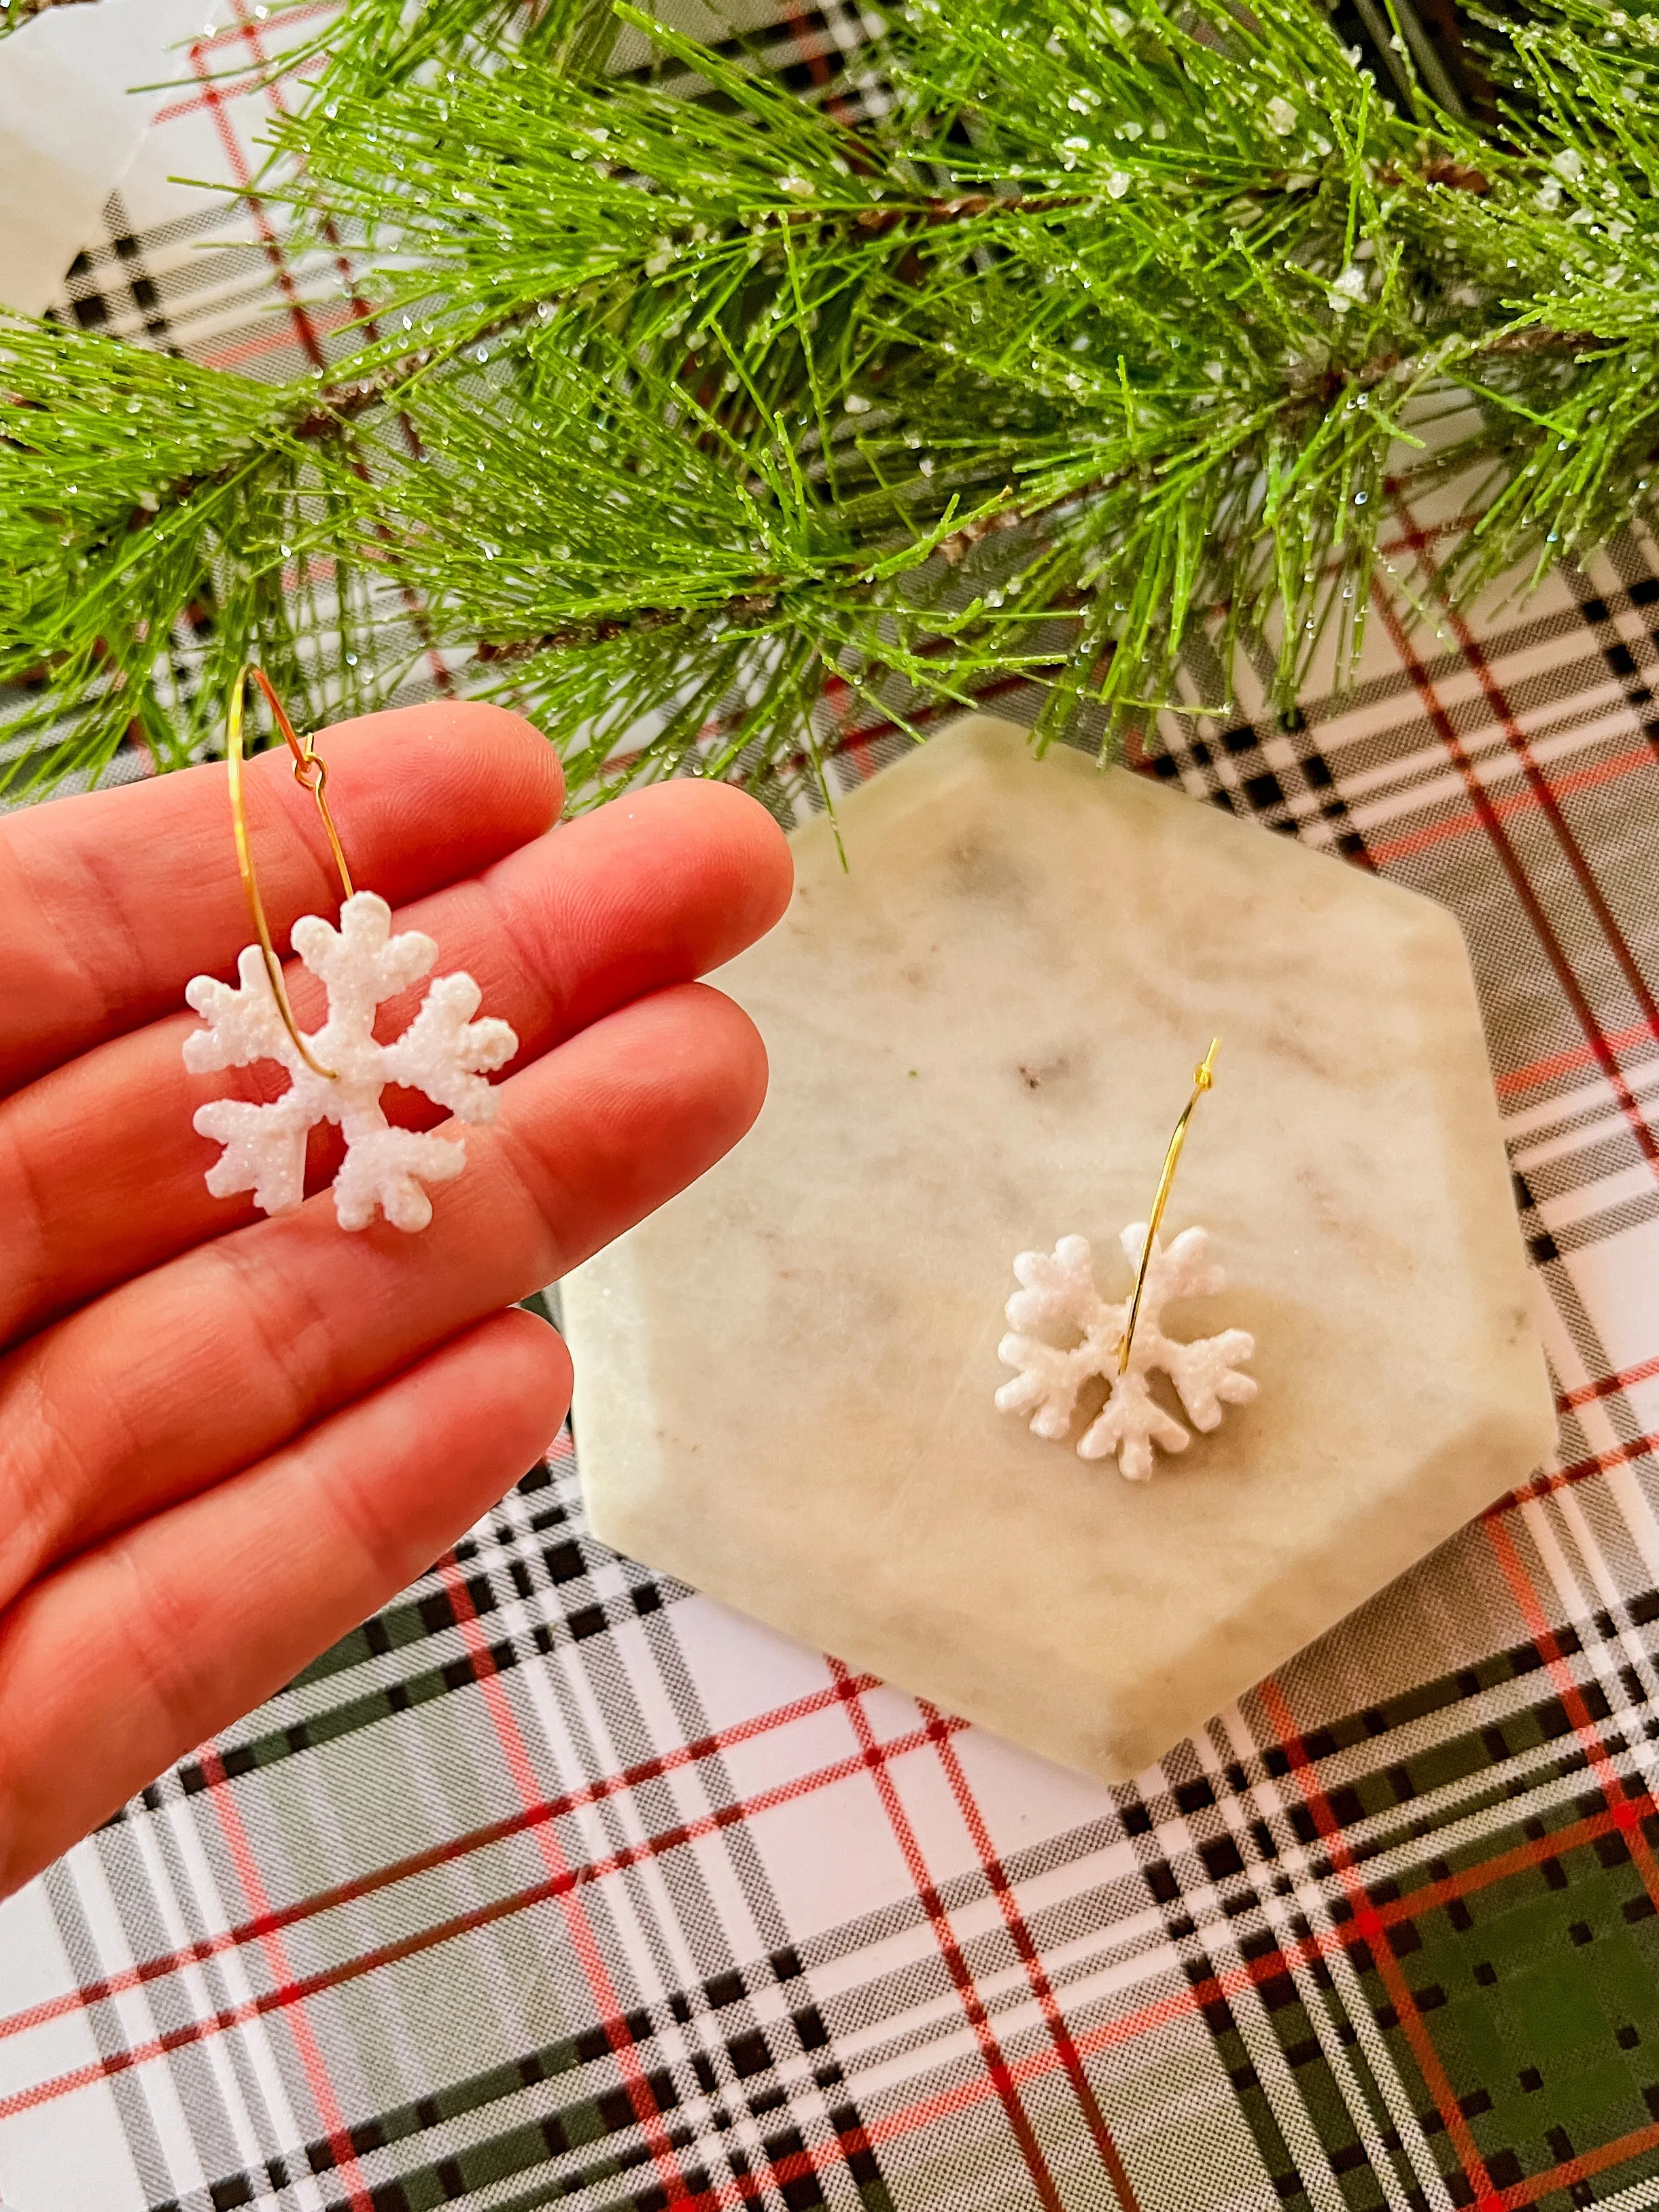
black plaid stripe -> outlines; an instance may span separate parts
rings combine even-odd
[[[1179,719],[1180,738],[1151,757],[1152,773],[1230,812],[1255,816],[1276,831],[1304,838],[1315,825],[1328,825],[1316,839],[1346,860],[1364,865],[1368,858],[1365,840],[1355,826],[1331,765],[1317,743],[1318,713],[1276,717],[1269,725],[1238,721],[1205,735],[1190,718]]]
[[[1316,1929],[1304,1905],[1310,1895],[1328,1908],[1322,1924],[1335,1932],[1353,1918],[1353,1906],[1333,1889],[1328,1844],[1304,1804],[1263,1805],[1263,1786],[1291,1772],[1285,1752],[1271,1744],[1261,1753],[1205,1768],[1176,1754],[1163,1793],[1127,1804],[1124,1826],[1137,1838],[1143,1874],[1284,2202],[1310,2203],[1307,2154],[1299,2170],[1286,2142],[1286,2122],[1294,2106],[1314,2133],[1320,2173],[1355,2208],[1426,2203],[1421,2161],[1430,2150],[1462,2202],[1445,2124],[1398,2048],[1393,2060],[1414,2096],[1415,2145],[1382,2091],[1362,2042],[1397,2038],[1398,2021],[1363,1942],[1303,1956]],[[1537,1677],[1543,1663],[1535,1644],[1524,1644],[1394,1701],[1342,1717],[1306,1739],[1307,1753],[1352,1776],[1328,1789],[1348,1859],[1363,1869],[1368,1901],[1383,1906],[1401,1899],[1401,1880],[1369,1870],[1382,1856],[1413,1866],[1412,1887],[1451,1879],[1456,1850],[1440,1855],[1439,1839],[1468,1827],[1474,1808],[1498,1816],[1462,1854],[1471,1865],[1606,1812],[1605,1794],[1583,1791],[1585,1761],[1559,1698],[1503,1705],[1502,1719],[1409,1747],[1395,1743],[1437,1710],[1451,1716]],[[1615,1920],[1636,1927],[1653,1911],[1617,1832],[1568,1856],[1589,1861],[1593,1883],[1615,1873]],[[1659,1620],[1659,1594],[1646,1590],[1597,1620],[1590,1641],[1610,1645]],[[1605,1719],[1612,1710],[1586,1660],[1586,1641],[1567,1630],[1559,1643],[1576,1660],[1590,1715]],[[1461,1935],[1477,1929],[1483,1891],[1432,1909]],[[1395,1920],[1386,1939],[1395,1959],[1412,1960],[1425,1949],[1413,1917]],[[1425,2018],[1449,2001],[1438,1982],[1419,1975],[1413,1993]],[[1541,1859],[1533,1886],[1550,1893],[1571,1887],[1557,1861]],[[1571,1944],[1587,1947],[1594,1934],[1571,1902],[1562,1921]],[[1492,2108],[1490,2093],[1478,2087],[1461,2093],[1462,2116],[1476,2120]],[[1470,1963],[1474,1986],[1491,1987],[1498,1975],[1476,1947]],[[1640,1688],[1638,1734],[1650,1734],[1650,1682]],[[1620,2050],[1638,2047],[1628,2021],[1612,2037]],[[1504,2160],[1493,2148],[1492,2179],[1516,2181]],[[1606,1733],[1609,1750],[1627,1752],[1616,1728]],[[1644,1831],[1659,1838],[1659,1817],[1648,1814]]]
[[[49,320],[173,352],[191,352],[197,326],[211,321],[216,333],[239,329],[246,317],[250,336],[269,327],[272,269],[240,203],[227,195],[191,215],[151,226],[135,225],[118,190],[106,203],[101,216],[103,236],[77,254],[65,275],[61,296],[46,312]],[[303,289],[320,288],[331,270],[329,262],[314,252],[296,258],[292,266]],[[240,366],[255,374],[295,374],[283,355],[260,353]],[[203,347],[211,356],[216,340],[206,337]]]
[[[204,647],[214,629],[213,606],[199,603],[187,607],[170,634],[167,661],[156,669],[157,690],[170,714],[183,718],[200,701]],[[76,724],[72,718],[60,718],[44,726],[19,731],[17,726],[34,710],[41,686],[39,682],[0,685],[0,773],[18,773],[15,764],[22,757],[45,756],[73,738]],[[96,780],[100,787],[141,780],[155,773],[155,764],[142,728],[135,721]],[[87,789],[94,779],[84,769],[72,767],[53,790],[64,797]],[[0,793],[0,812],[30,803],[26,769],[10,792]],[[215,712],[212,733],[203,752],[218,754],[223,744]]]
[[[518,2202],[547,2202],[547,2190],[596,2203],[632,2203],[652,2212],[651,2154],[615,2055],[620,2045],[633,2052],[690,2185],[724,2188],[751,2173],[775,2185],[784,2203],[805,2209],[825,2202],[825,2176],[840,2171],[871,2212],[888,2212],[886,2187],[840,2069],[800,1952],[780,1941],[764,1959],[745,1964],[732,1957],[710,1899],[688,1869],[675,1869],[677,1920],[683,1933],[696,1933],[715,1971],[655,2002],[349,2125],[346,2145],[362,2166],[380,2211],[447,2203],[517,2176],[536,2185]],[[216,2175],[205,2197],[162,2195],[162,2164],[131,2075],[114,2079],[152,2203],[181,2207],[276,2202],[297,2173],[331,2174],[343,2164],[342,2145],[319,2132],[299,2145],[274,2136],[260,2165],[229,2165],[223,2109],[198,2045],[174,2053],[204,2166]],[[532,1474],[513,1496],[532,1508],[521,1524],[495,1515],[461,1547],[471,1583],[481,1560],[515,1557],[550,1530],[583,1552],[584,1569],[609,1567],[642,1590],[649,1579],[586,1540],[568,1458]],[[131,1939],[151,1956],[167,1936],[135,1860],[113,1827],[99,1838]],[[629,1670],[593,1657],[591,1639],[575,1638],[619,1748],[655,1741],[641,1725]],[[166,1832],[152,1816],[201,1797],[208,1785],[198,1762],[186,1762],[163,1790],[128,1807],[125,1827],[143,1820],[163,1844]],[[738,1829],[732,1833],[738,1871],[757,1923],[779,1932],[786,1924]],[[58,1868],[55,1903],[73,1954],[88,1961],[96,1953],[74,1882]],[[683,1673],[674,1670],[669,1618],[647,1607],[690,1736],[708,1734]],[[163,2036],[188,2024],[191,1999],[171,1984],[150,1998]],[[428,1606],[422,1630],[441,1644],[453,1625]],[[585,1764],[596,1773],[606,1764],[597,1745],[585,1746]],[[233,1777],[254,1771],[228,1751],[222,1764]],[[639,1917],[647,1922],[656,1908],[635,1895]],[[306,2109],[302,2086],[290,2080],[296,2110]],[[390,1610],[421,1616],[419,1600]],[[579,1577],[550,1583],[554,1598]]]
[[[729,56],[749,55],[775,79],[805,100],[832,102],[836,112],[850,125],[875,120],[884,112],[890,96],[884,82],[867,66],[868,43],[882,28],[879,15],[848,0],[832,0],[825,6],[784,4],[769,12],[775,20],[763,21],[727,40],[710,39],[715,51]]]
[[[219,1766],[232,1778],[339,1741],[484,1678],[550,1655],[558,1644],[604,1635],[621,1621],[641,1619],[687,1595],[683,1587],[606,1553],[585,1535],[573,1510],[574,1478],[567,1460],[558,1483],[544,1464],[532,1470],[486,1526],[457,1545],[453,1556],[464,1570],[465,1599],[489,1639],[483,1655],[469,1650],[453,1598],[435,1573],[421,1578],[399,1600],[323,1654],[253,1717],[258,1733],[230,1732],[216,1755]],[[202,1762],[191,1759],[160,1778],[106,1825],[124,1821],[139,1804],[152,1813],[173,1796],[194,1796],[211,1785]]]
[[[370,2181],[374,2212],[421,2212],[520,2181],[532,2185],[507,2201],[530,2205],[595,2191],[649,2212],[666,2200],[640,2172],[649,2155],[639,2137],[637,2104],[622,2087],[605,2087],[618,2034],[640,2053],[650,2109],[668,2121],[670,2144],[690,2154],[683,2179],[692,2197],[727,2188],[750,2173],[773,2183],[790,2212],[810,2212],[843,2174],[866,2212],[890,2212],[890,2200],[855,2106],[845,2096],[840,2069],[822,2057],[829,2035],[803,1984],[800,1959],[787,1950],[750,1969],[750,1983],[769,1996],[775,1983],[796,2008],[767,2033],[748,2023],[745,1977],[734,1972],[670,1996],[665,2005],[534,2050],[350,2129],[349,2150],[376,2175],[396,2162],[396,2175]],[[270,2201],[301,2175],[332,2176],[342,2163],[337,2145],[318,2138],[295,2154],[219,2179],[208,2191],[213,2209]],[[787,2083],[809,2069],[823,2110],[804,2118]],[[762,2154],[757,2159],[735,2137],[738,2114],[758,2124]],[[347,2199],[330,2198],[328,2212],[347,2212]],[[157,2212],[195,2212],[178,2200]]]
[[[1644,531],[1622,532],[1608,547],[1605,562],[1618,588],[1602,591],[1574,564],[1563,572],[1582,617],[1593,633],[1610,676],[1617,682],[1646,739],[1659,755],[1659,712],[1656,712],[1653,676],[1659,661],[1659,550]]]
[[[1534,1249],[1541,1253],[1548,1249],[1542,1241],[1546,1235],[1557,1254],[1573,1254],[1589,1249],[1611,1237],[1659,1219],[1659,1195],[1643,1192],[1610,1204],[1593,1215],[1544,1231],[1533,1239]],[[1599,1159],[1613,1165],[1628,1164],[1628,1143],[1626,1131],[1609,1133],[1602,1145],[1574,1156],[1570,1170],[1560,1178],[1565,1190],[1573,1190],[1593,1176]],[[1534,1195],[1532,1201],[1535,1215],[1538,1201]]]
[[[131,233],[118,191],[106,203],[102,218],[109,234],[107,246],[94,246],[78,253],[66,274],[67,307],[57,310],[58,318],[79,328],[164,343],[169,333],[161,293],[148,266],[143,242]]]
[[[1167,1762],[1165,1788],[1149,1796],[1119,1792],[1122,1823],[1073,1832],[1007,1861],[1015,1884],[1069,1872],[1069,1894],[1030,1917],[1033,1937],[1044,1952],[1074,1947],[1080,1929],[1107,1949],[1136,1912],[1120,1875],[1103,1884],[1091,1877],[1115,1832],[1133,1839],[1145,1887],[1159,1903],[1187,1977],[1200,1982],[1229,1962],[1261,1962],[1264,1911],[1289,1890],[1329,1884],[1329,1860],[1303,1808],[1265,1806],[1261,1793],[1290,1771],[1285,1754],[1271,1743],[1206,1771],[1190,1753]],[[1306,1739],[1357,1862],[1368,1868],[1405,1839],[1421,1856],[1449,1818],[1435,1800],[1455,1796],[1455,1820],[1489,1815],[1513,1824],[1535,1802],[1559,1825],[1560,1792],[1583,1789],[1583,1761],[1557,1694],[1540,1694],[1538,1649],[1523,1643],[1378,1705],[1340,1716]],[[817,2078],[850,2025],[848,2008],[810,1996],[814,1972],[880,1948],[926,1917],[914,1897],[769,1960],[713,1974],[624,2021],[649,2075],[665,2057],[678,2100],[665,2111],[726,2136],[717,2116],[775,2097],[775,2074],[799,2046],[790,2113],[796,2116],[810,2059],[817,2096],[840,2095],[842,2084]],[[467,2130],[465,2154],[428,2142],[435,2126],[454,2133],[464,2116],[511,2095],[514,2059],[356,2124],[374,2187],[412,2189],[410,2203],[454,2201],[420,2192],[532,2156],[532,2134],[553,2114],[565,2135],[543,2161],[585,2191],[639,2175],[643,2156],[617,2089],[565,2078],[582,2065],[609,2063],[592,2040],[538,2047],[535,2066],[566,2087],[528,2109],[495,2113],[487,2131]],[[1304,1996],[1283,2002],[1278,1977],[1261,1984],[1261,2021],[1245,2035],[1237,2003],[1210,2020],[1267,2155],[1283,2137],[1272,2115],[1292,2087],[1328,2120],[1334,2106],[1304,2045],[1321,2042]],[[1650,1670],[1659,1596],[1636,1589],[1620,1609],[1559,1639],[1596,1716],[1613,1717],[1628,1700],[1607,1697],[1594,1662],[1598,1649],[1640,1634]],[[907,2019],[948,1985],[937,1958],[863,1978],[853,2015],[866,2033],[873,2019],[890,2018],[902,2048]],[[988,1981],[1007,1965],[1006,1931],[991,1929],[966,1946],[973,1969]],[[667,2054],[661,2043],[689,2015],[720,2021],[720,2042]],[[1278,2039],[1281,2079],[1261,2090],[1244,2077],[1262,2064],[1261,2025]],[[945,1885],[945,1906],[961,1915],[987,1894],[978,1873]],[[597,2158],[587,2112],[608,2095],[616,2122]],[[1085,1957],[1055,1973],[1063,2002],[1096,1962]],[[1337,2129],[1328,2146],[1334,2174],[1361,2171],[1344,2161],[1353,2147]],[[754,2002],[805,1977],[810,2000],[800,2003],[792,1985],[765,2013]],[[247,2185],[259,2203],[260,2179],[239,2166],[222,2185]],[[280,2172],[295,2154],[292,2145],[270,2154]],[[662,1615],[660,1635],[672,1641],[672,1616]],[[1294,2167],[1268,2160],[1287,2184]],[[1472,1703],[1490,1716],[1470,1728]]]

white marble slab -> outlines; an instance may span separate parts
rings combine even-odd
[[[1532,1469],[1555,1434],[1472,982],[1455,921],[1431,902],[1145,781],[1060,750],[1038,762],[1014,728],[978,719],[935,740],[842,803],[847,872],[822,821],[797,834],[798,892],[784,923],[719,979],[757,1020],[771,1053],[772,1092],[755,1133],[705,1180],[568,1279],[563,1310],[576,1364],[578,1448],[594,1528],[603,1540],[1036,1749],[1112,1780],[1136,1771]],[[1198,1109],[1164,1231],[1204,1223],[1231,1287],[1169,1317],[1182,1335],[1237,1326],[1255,1333],[1260,1397],[1138,1485],[994,1409],[1012,1254],[1077,1231],[1109,1263],[1121,1226],[1146,1217],[1170,1127],[1210,1036],[1223,1037],[1216,1090]]]

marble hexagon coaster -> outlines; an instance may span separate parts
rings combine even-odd
[[[1144,781],[1062,751],[1036,761],[1012,726],[975,719],[901,761],[842,805],[847,873],[822,821],[797,833],[798,891],[783,924],[717,979],[757,1019],[771,1054],[771,1093],[755,1133],[715,1171],[566,1281],[580,1462],[594,1529],[617,1547],[1057,1759],[1114,1780],[1138,1771],[1530,1471],[1555,1433],[1471,977],[1455,921],[1434,904]],[[1164,1235],[1202,1221],[1229,1279],[1226,1319],[1254,1334],[1260,1396],[1141,1484],[1039,1438],[994,1407],[1012,1255],[1078,1231],[1109,1255],[1115,1225],[1144,1217],[1195,1056],[1219,1033],[1218,1084],[1187,1146]]]

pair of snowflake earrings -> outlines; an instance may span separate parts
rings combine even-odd
[[[1130,1298],[1110,1304],[1098,1294],[1090,1244],[1079,1235],[1060,1237],[1053,1253],[1024,1252],[1012,1263],[1021,1288],[1007,1302],[1005,1313],[1012,1329],[997,1347],[999,1360],[1019,1371],[994,1394],[1000,1410],[1029,1415],[1034,1434],[1063,1443],[1072,1431],[1079,1394],[1096,1377],[1108,1382],[1108,1401],[1077,1443],[1079,1455],[1092,1461],[1115,1452],[1121,1474],[1144,1482],[1152,1473],[1152,1446],[1178,1453],[1191,1441],[1187,1428],[1151,1395],[1150,1373],[1160,1368],[1168,1375],[1191,1422],[1205,1432],[1219,1425],[1224,1404],[1246,1405],[1257,1395],[1257,1382],[1237,1370],[1255,1351],[1254,1338],[1238,1328],[1185,1344],[1166,1336],[1158,1324],[1164,1304],[1179,1297],[1216,1294],[1225,1286],[1223,1270],[1206,1263],[1208,1233],[1200,1226],[1185,1229],[1165,1250],[1157,1236],[1194,1108],[1211,1085],[1218,1040],[1212,1040],[1170,1143],[1149,1221],[1125,1228],[1120,1243],[1137,1277]]]
[[[290,1088],[268,1104],[220,1098],[198,1109],[192,1127],[225,1148],[204,1179],[216,1198],[248,1190],[267,1215],[297,1206],[302,1198],[307,1133],[326,1121],[341,1127],[347,1152],[332,1186],[337,1218],[345,1230],[365,1229],[379,1212],[404,1231],[423,1230],[433,1212],[423,1185],[452,1180],[463,1171],[465,1152],[459,1140],[390,1126],[379,1102],[387,1083],[413,1087],[466,1123],[489,1121],[497,1100],[484,1076],[514,1056],[519,1039],[504,1020],[472,1020],[483,995],[471,976],[458,972],[435,979],[413,1022],[392,1044],[380,1045],[373,1036],[377,1006],[428,974],[438,955],[434,941],[417,931],[391,934],[391,908],[374,892],[355,890],[325,794],[327,769],[311,736],[301,743],[263,671],[243,668],[234,686],[227,722],[227,765],[238,860],[258,940],[240,952],[237,988],[204,975],[190,981],[185,999],[209,1025],[185,1039],[184,1063],[194,1073],[276,1060],[289,1072]],[[300,918],[290,934],[293,951],[327,990],[328,1018],[317,1031],[302,1036],[295,1023],[261,902],[249,847],[242,791],[244,694],[250,674],[258,684],[295,762],[295,779],[313,793],[344,894],[337,928],[315,915]]]

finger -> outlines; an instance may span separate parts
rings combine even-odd
[[[0,1615],[0,1895],[17,1887],[177,1758],[255,1705],[426,1569],[524,1473],[555,1436],[568,1401],[569,1363],[560,1338],[534,1316],[516,1310],[495,1315],[382,1388],[244,1473],[70,1565]]]
[[[225,767],[211,763],[149,782],[70,798],[0,818],[0,1091],[17,1085],[96,1042],[174,1009],[191,975],[226,967],[249,937],[247,908],[236,867]],[[395,902],[464,877],[548,828],[562,805],[562,776],[553,748],[523,719],[479,702],[453,702],[365,717],[325,733],[329,800],[355,872]],[[282,943],[301,913],[332,909],[339,890],[313,801],[295,781],[286,748],[248,763],[245,815],[272,934]]]
[[[465,1133],[465,1173],[435,1190],[432,1226],[413,1237],[382,1223],[353,1235],[338,1229],[329,1194],[196,1249],[42,1332],[0,1365],[0,1595],[15,1591],[57,1560],[256,1460],[483,1316],[549,1282],[663,1202],[715,1161],[750,1124],[765,1090],[764,1050],[745,1015],[715,992],[695,983],[660,992],[593,1024],[501,1087],[496,1122]]]
[[[481,986],[484,1013],[507,1019],[520,1038],[515,1068],[630,999],[720,966],[776,921],[790,894],[790,853],[781,831],[757,803],[729,787],[678,781],[627,799],[526,845],[468,884],[453,885],[398,913],[397,927],[422,930],[439,944],[441,970],[465,969]],[[215,1147],[191,1127],[196,1108],[212,1097],[269,1099],[288,1085],[276,1063],[200,1078],[185,1073],[179,1048],[198,1022],[184,1012],[100,1047],[0,1103],[0,1344],[15,1340],[109,1286],[156,1266],[198,1241],[256,1218],[251,1195],[217,1200],[205,1188]],[[444,1116],[417,1094],[395,1093],[386,1103],[393,1121],[430,1127]],[[289,986],[301,1021],[322,1016],[321,986],[295,963]],[[342,1141],[330,1127],[312,1147],[312,1188],[331,1178]],[[425,982],[382,1010],[380,1035],[398,1035],[423,995]]]

